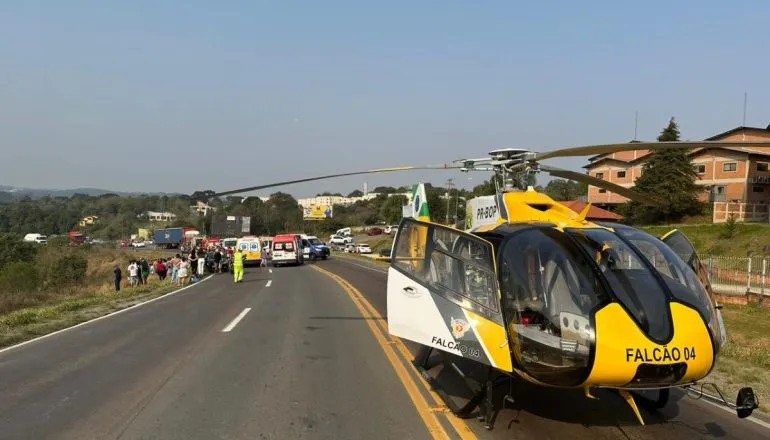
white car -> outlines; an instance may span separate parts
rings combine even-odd
[[[133,247],[146,247],[146,243],[143,241],[141,242],[132,242],[131,245]]]
[[[370,248],[368,244],[358,244],[356,247],[356,252],[360,254],[370,254],[372,253],[372,249]]]
[[[345,237],[338,235],[332,235],[330,241],[331,244],[341,245],[345,245],[349,244],[353,242],[353,239],[350,237]]]

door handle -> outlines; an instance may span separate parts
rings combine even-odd
[[[411,286],[407,286],[402,289],[402,291],[406,294],[410,296],[418,294],[415,288]]]

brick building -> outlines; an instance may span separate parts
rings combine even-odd
[[[714,222],[724,221],[729,213],[734,213],[738,220],[753,221],[770,221],[768,213],[770,209],[770,147],[732,147],[728,144],[732,141],[770,141],[770,125],[766,128],[746,127],[741,126],[710,137],[706,141],[725,141],[725,146],[693,149],[689,152],[698,177],[697,183],[702,185],[704,190],[700,197],[702,201],[714,203]],[[626,187],[632,187],[635,181],[641,174],[645,157],[649,154],[649,150],[637,150],[595,156],[589,159],[589,164],[585,166],[589,175]],[[624,197],[589,185],[587,200],[593,204],[610,210],[627,201]]]

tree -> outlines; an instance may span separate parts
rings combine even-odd
[[[396,194],[387,198],[380,208],[380,217],[389,224],[397,223],[402,217],[403,211],[402,207],[408,203],[408,200],[406,196],[400,194]]]
[[[349,193],[347,197],[351,197],[349,198],[356,197],[360,197],[364,195],[362,191],[357,189]]]
[[[704,190],[696,183],[697,175],[692,166],[688,150],[676,148],[655,150],[649,155],[642,169],[642,175],[635,181],[635,190],[663,202],[663,207],[648,206],[634,201],[627,203],[623,210],[626,217],[635,222],[654,223],[662,221],[669,222],[679,220],[685,216],[699,214],[702,209],[702,204],[698,199],[698,195]],[[663,142],[679,141],[680,134],[678,124],[672,116],[667,126],[658,137],[658,141]]]
[[[557,201],[564,201],[575,200],[578,198],[587,194],[587,185],[570,180],[560,179],[553,179],[548,183],[543,192],[544,192],[550,197]]]

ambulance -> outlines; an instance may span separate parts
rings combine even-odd
[[[273,238],[272,257],[272,262],[274,266],[278,266],[288,264],[295,265],[299,265],[303,264],[304,260],[302,252],[301,238],[295,234],[284,234],[282,235],[277,235]]]
[[[244,266],[249,265],[253,265],[260,266],[262,259],[262,245],[259,238],[255,236],[245,236],[237,240],[236,248],[242,252],[244,256]]]

